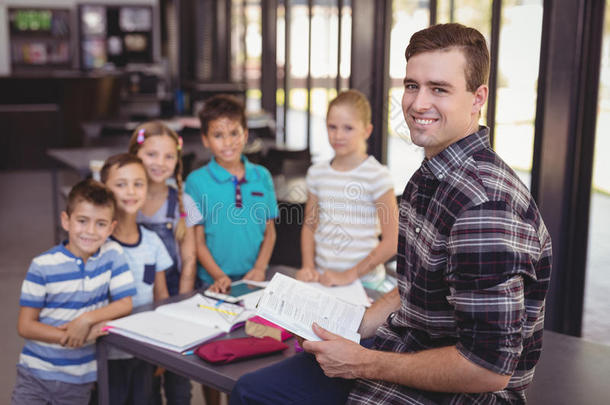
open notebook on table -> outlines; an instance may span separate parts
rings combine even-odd
[[[243,323],[248,318],[252,316],[253,312],[241,306],[227,303],[223,303],[217,306],[218,301],[196,293],[193,297],[179,302],[159,306],[155,310],[136,313],[107,323],[109,332],[123,335],[133,339],[178,352],[182,352],[199,344],[229,332]]]

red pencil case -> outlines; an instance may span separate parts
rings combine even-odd
[[[199,357],[211,363],[217,363],[224,364],[243,359],[259,356],[276,352],[286,349],[287,345],[270,337],[259,338],[253,337],[247,337],[243,338],[238,338],[219,340],[204,344],[197,348],[195,352]]]

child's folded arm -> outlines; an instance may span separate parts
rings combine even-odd
[[[95,342],[98,337],[103,336],[108,334],[108,332],[103,328],[105,327],[107,322],[103,321],[96,324],[91,327],[89,332],[85,340],[85,343],[91,343]]]
[[[44,342],[64,345],[67,340],[67,335],[65,329],[60,327],[56,327],[51,325],[45,324],[39,321],[40,308],[21,306],[19,311],[18,320],[18,332],[20,336],[26,339],[35,340]]]
[[[132,309],[132,300],[131,296],[127,296],[112,302],[105,306],[89,312],[87,312],[92,325],[93,325],[99,322],[106,321],[118,318],[130,314]]]
[[[86,312],[69,322],[61,326],[66,329],[67,340],[65,344],[70,347],[80,347],[85,343],[92,327],[96,324],[123,316],[129,314],[132,308],[132,301],[131,297],[125,297],[118,300],[114,301],[103,307],[90,311]]]
[[[83,345],[90,331],[91,327],[94,323],[93,319],[90,314],[92,312],[85,312],[76,318],[65,324],[61,326],[66,328],[67,340],[66,345],[70,347],[79,347]]]
[[[92,311],[87,312],[80,316],[85,316],[89,326],[88,330],[83,339],[83,342],[90,333],[93,326],[103,322],[122,317],[130,314],[132,309],[132,300],[131,295],[111,302],[105,306]]]

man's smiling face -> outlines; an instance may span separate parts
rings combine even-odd
[[[424,148],[426,157],[431,158],[455,142],[478,130],[478,123],[479,113],[487,98],[487,85],[481,85],[474,93],[467,90],[465,70],[466,62],[463,52],[457,48],[419,53],[409,58],[406,69],[406,75],[404,81],[405,87],[402,102],[403,113],[408,126],[413,143]]]

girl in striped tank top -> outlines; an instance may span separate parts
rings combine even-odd
[[[305,219],[301,235],[302,267],[296,274],[297,279],[305,281],[317,281],[328,286],[349,284],[359,278],[366,287],[378,289],[385,279],[384,263],[395,255],[397,249],[398,213],[390,171],[372,156],[367,155],[367,141],[372,131],[370,104],[363,94],[355,90],[348,90],[340,93],[329,105],[327,116],[328,139],[335,153],[332,160],[315,164],[308,170],[307,179],[308,196],[305,211]]]

